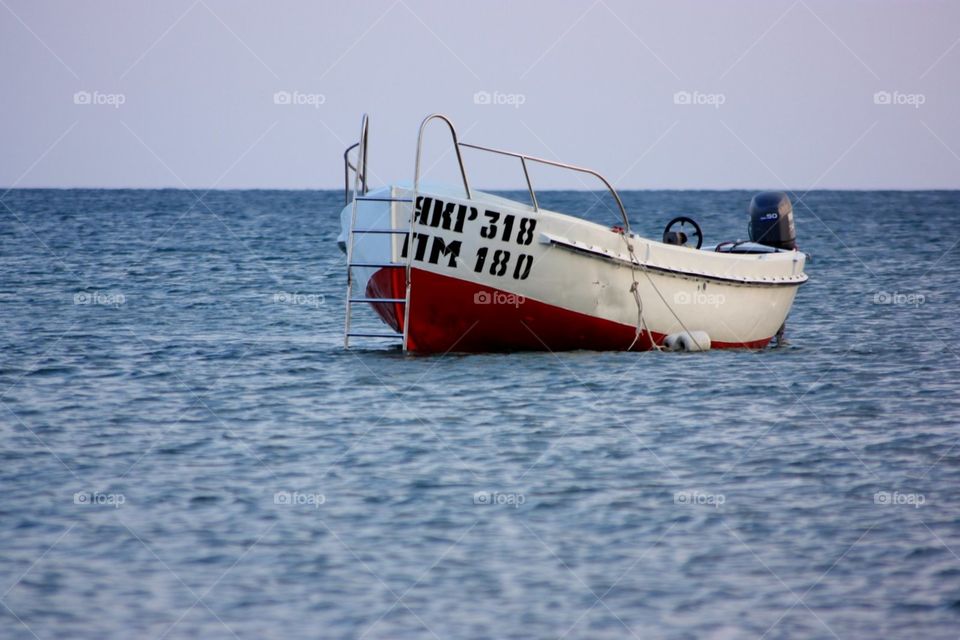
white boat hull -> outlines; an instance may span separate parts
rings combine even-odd
[[[641,350],[661,345],[668,335],[685,331],[707,333],[714,348],[763,348],[784,324],[799,286],[806,281],[804,253],[797,251],[750,254],[723,253],[672,245],[622,233],[582,219],[533,207],[476,191],[468,201],[461,192],[421,187],[414,203],[363,200],[357,202],[356,229],[408,228],[411,212],[414,216],[409,269],[411,284],[407,349],[424,352],[548,349]],[[354,234],[353,261],[361,263],[406,263],[406,235]],[[404,298],[407,273],[406,269],[356,267],[354,286],[371,297]],[[400,303],[373,303],[376,312],[395,330],[403,332],[404,308]],[[414,198],[409,188],[389,187],[367,195],[393,199]],[[346,241],[353,204],[343,209],[341,241]]]

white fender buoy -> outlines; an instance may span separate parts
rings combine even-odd
[[[665,339],[663,345],[664,349],[671,351],[680,351],[697,352],[710,350],[711,346],[711,341],[709,335],[703,331],[694,331],[688,332],[684,331],[668,335]]]

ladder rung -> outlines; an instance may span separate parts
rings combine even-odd
[[[358,263],[352,263],[347,266],[352,267],[380,268],[405,268],[407,264],[401,263]]]
[[[358,234],[405,234],[409,233],[409,229],[354,229],[351,233]]]
[[[368,332],[348,332],[346,336],[351,337],[385,338],[398,339],[403,339],[403,333],[390,333]]]
[[[361,297],[356,298],[350,298],[351,303],[357,302],[362,303],[406,303],[405,298],[383,298]]]
[[[357,197],[356,200],[363,201],[390,202],[406,202],[410,203],[414,200],[407,198],[392,198],[370,197]]]

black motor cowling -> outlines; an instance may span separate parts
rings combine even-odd
[[[780,249],[792,250],[796,248],[796,236],[792,206],[789,197],[784,192],[761,192],[754,196],[748,208],[749,216],[749,237],[752,242]]]

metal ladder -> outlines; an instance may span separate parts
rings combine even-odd
[[[404,352],[408,349],[409,313],[411,295],[410,258],[413,252],[409,249],[412,235],[414,198],[402,198],[394,197],[395,188],[391,188],[391,197],[367,197],[367,140],[369,117],[364,113],[360,141],[344,153],[346,172],[353,167],[355,175],[350,226],[347,237],[347,286],[345,300],[345,316],[344,347],[349,348],[351,338],[401,339]],[[399,269],[405,269],[405,294],[403,298],[353,296],[353,267]],[[351,331],[353,303],[381,303],[402,304],[404,308],[403,323],[403,331],[399,333],[394,331]],[[386,262],[382,263],[354,262],[353,255],[356,235],[406,235],[407,257],[404,262]],[[358,202],[390,202],[390,228],[357,228]],[[394,203],[410,204],[407,229],[392,227],[395,216]],[[357,166],[351,166],[347,155],[354,147],[358,148]]]

